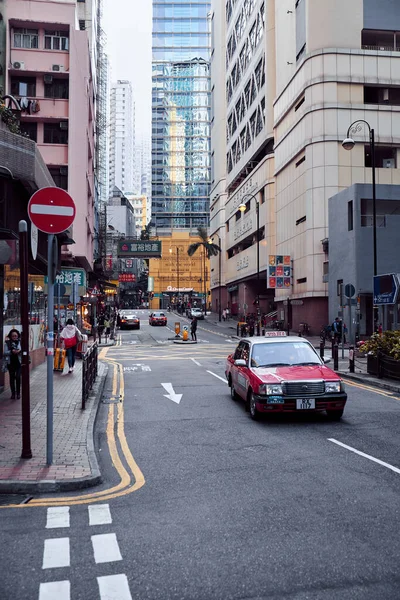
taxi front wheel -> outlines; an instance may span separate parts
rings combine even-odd
[[[253,392],[251,392],[249,398],[249,407],[250,417],[254,420],[258,420],[260,415],[256,407],[256,401]]]

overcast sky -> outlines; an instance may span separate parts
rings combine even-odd
[[[149,139],[151,134],[151,56],[152,0],[104,0],[104,13],[103,26],[107,35],[107,52],[109,56],[111,68],[111,81],[122,79],[130,80],[132,83],[136,108],[136,133],[137,139],[143,135]]]

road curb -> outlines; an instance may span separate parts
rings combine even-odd
[[[378,389],[383,389],[397,393],[400,393],[400,385],[391,384],[391,383],[383,381],[370,380],[364,376],[356,374],[351,374],[347,372],[337,371],[338,375],[350,381],[354,381],[362,383],[365,385],[369,385],[377,388]]]
[[[94,440],[95,426],[101,399],[103,392],[108,372],[108,365],[99,360],[99,370],[102,369],[102,373],[98,376],[95,384],[89,397],[89,401],[94,400],[92,405],[87,428],[87,446],[88,456],[91,474],[86,477],[74,479],[56,480],[41,480],[34,482],[30,481],[8,480],[0,481],[0,494],[30,494],[47,493],[75,491],[93,487],[102,483],[102,477],[98,463],[95,449]]]

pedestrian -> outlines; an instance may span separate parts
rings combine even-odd
[[[226,313],[226,309],[223,309],[222,314],[223,321],[226,321],[227,314]]]
[[[227,306],[226,311],[226,320],[229,320],[230,314],[230,310]]]
[[[105,339],[105,343],[107,343],[108,339],[108,338],[110,335],[111,327],[109,319],[107,315],[104,320],[104,325]]]
[[[101,314],[98,319],[97,326],[97,331],[99,340],[99,344],[101,344],[101,338],[104,331],[104,316],[105,315]]]
[[[197,318],[195,317],[193,317],[191,322],[191,326],[190,331],[191,329],[191,335],[192,341],[196,341],[197,343],[197,333],[196,335],[197,327]]]
[[[74,324],[73,319],[68,319],[66,325],[60,334],[60,338],[66,351],[68,362],[69,369],[67,373],[72,373],[74,369],[76,352],[78,343],[82,340],[82,335],[78,328]]]
[[[334,337],[334,342],[338,344],[341,340],[342,332],[342,323],[338,316],[336,317],[334,322],[332,324],[332,329]]]
[[[7,368],[9,374],[11,393],[11,399],[20,399],[21,375],[21,361],[22,357],[21,352],[21,347],[20,332],[15,329],[11,329],[5,342],[3,354],[6,360]]]

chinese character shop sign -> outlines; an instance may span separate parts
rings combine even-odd
[[[161,241],[153,241],[143,242],[136,240],[132,240],[126,239],[118,243],[118,257],[123,258],[125,257],[130,258],[161,258]]]
[[[292,270],[291,263],[291,259],[289,255],[269,255],[269,262],[267,278],[267,288],[272,289],[288,289],[291,285]]]
[[[118,276],[118,281],[121,282],[134,282],[136,281],[136,277],[134,274],[130,273],[120,273]]]

